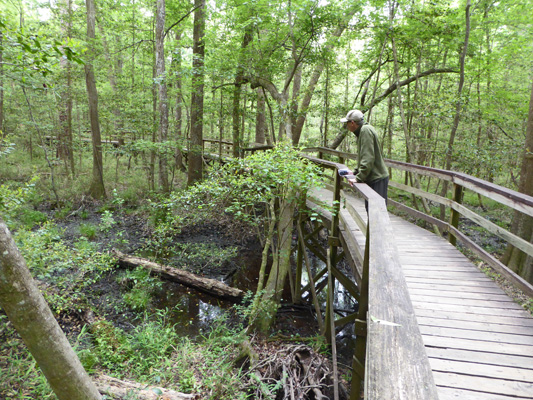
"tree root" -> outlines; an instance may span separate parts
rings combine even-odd
[[[315,352],[309,346],[302,344],[281,344],[265,343],[254,345],[254,361],[250,361],[244,384],[254,399],[284,399],[295,400],[299,399],[322,400],[333,398],[333,374],[330,361],[324,356]],[[342,386],[340,399],[348,399],[347,390]],[[248,346],[247,352],[251,351]]]

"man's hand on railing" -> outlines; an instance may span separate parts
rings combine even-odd
[[[346,178],[349,184],[353,187],[354,183],[356,183],[356,180],[355,175],[357,172],[358,171],[353,171],[349,169],[339,169],[338,172],[341,177]]]

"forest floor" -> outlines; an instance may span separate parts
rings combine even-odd
[[[69,305],[59,308],[51,306],[61,327],[71,341],[88,350],[99,335],[114,342],[105,331],[111,329],[114,336],[135,335],[150,318],[163,314],[167,325],[180,337],[200,343],[218,329],[221,318],[227,326],[226,334],[243,322],[238,313],[239,305],[204,294],[178,284],[134,271],[127,271],[117,265],[100,274],[90,285],[67,285],[67,290],[56,281],[58,270],[45,275],[33,272],[41,292],[55,295],[46,300],[61,298]],[[37,210],[47,216],[47,222],[55,226],[60,236],[53,241],[59,241],[68,248],[75,249],[81,241],[89,242],[93,250],[99,253],[109,253],[113,248],[127,254],[137,254],[163,264],[186,269],[201,276],[217,279],[245,291],[255,291],[261,259],[262,247],[253,231],[227,220],[212,220],[184,227],[165,243],[166,254],[154,252],[154,248],[161,249],[160,238],[148,215],[137,210],[105,210],[100,203],[84,200],[70,207],[68,212],[57,210],[45,203],[40,204]],[[313,363],[319,379],[326,383],[331,366],[326,345],[320,337],[311,306],[281,306],[276,322],[269,337],[255,336],[249,340],[252,350],[261,361],[261,374],[267,383],[279,380],[289,363],[302,366],[302,360]],[[2,314],[0,310],[0,341],[7,346],[0,345],[0,369],[5,369],[4,385],[0,384],[0,399],[39,398],[42,394],[37,395],[9,372],[13,367],[7,368],[15,353],[26,352],[15,330],[2,328]],[[257,382],[257,378],[249,378],[241,391],[266,390]],[[190,378],[197,382],[207,379],[198,372],[199,367],[191,361],[189,373],[197,378]],[[70,270],[60,270],[62,274],[72,274],[72,279],[65,277],[60,281],[76,281],[77,267]],[[201,398],[216,398],[206,394],[200,383],[196,383]],[[37,223],[32,230],[37,233],[45,225]],[[346,346],[346,360],[350,358],[350,349]],[[82,363],[92,365],[82,354]],[[229,349],[224,357],[232,357]],[[241,373],[239,368],[235,370],[236,377]],[[103,369],[109,375],[114,371]],[[88,326],[90,336],[85,335]],[[189,393],[193,388],[186,388]]]

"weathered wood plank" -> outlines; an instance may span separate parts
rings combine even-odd
[[[502,310],[491,308],[472,306],[445,305],[436,303],[430,303],[413,301],[414,309],[424,309],[436,311],[454,311],[452,312],[471,314],[510,317],[515,317],[522,318],[527,326],[533,326],[533,321],[525,310],[522,309],[518,310]]]
[[[532,370],[514,367],[489,365],[470,362],[443,359],[430,357],[429,361],[432,368],[435,371],[450,373],[455,373],[467,375],[472,375],[481,377],[512,380],[522,382],[531,383],[531,378]]]
[[[485,275],[477,271],[462,272],[454,271],[440,271],[438,272],[430,270],[419,270],[413,271],[408,269],[403,271],[406,278],[410,277],[427,278],[438,280],[448,280],[452,279],[456,281],[466,281],[470,282],[475,281],[487,281],[488,279]]]
[[[465,339],[441,337],[439,336],[423,335],[423,341],[426,346],[457,349],[466,350],[470,350],[482,352],[488,352],[497,353],[503,355],[515,355],[527,357],[533,357],[533,346],[513,344],[504,344],[492,342],[480,341]],[[533,362],[533,358],[530,358],[530,363]]]
[[[438,389],[439,396],[439,400],[528,400],[523,397],[514,397],[510,398],[509,396],[492,394],[487,393],[483,393],[476,391],[444,387],[439,386]]]
[[[468,376],[457,374],[437,372],[435,370],[434,375],[436,384],[442,386],[452,387],[469,390],[475,390],[486,393],[513,396],[519,396],[528,399],[533,399],[533,384],[529,383],[512,381],[501,379],[489,379],[484,377]]]
[[[481,293],[472,291],[460,290],[453,290],[453,288],[449,288],[452,290],[441,290],[436,293],[435,288],[431,289],[420,288],[414,287],[410,287],[408,292],[412,295],[410,296],[417,295],[439,297],[446,297],[466,299],[471,299],[484,300],[495,301],[503,303],[515,303],[512,299],[502,292],[503,293]]]
[[[533,330],[529,327],[517,325],[511,325],[495,323],[491,323],[486,321],[468,321],[464,320],[462,321],[433,317],[435,316],[428,317],[417,315],[417,320],[420,327],[424,325],[428,326],[432,326],[453,328],[460,327],[463,329],[467,329],[475,331],[503,333],[507,333],[517,335],[524,335],[533,337]]]
[[[419,295],[411,292],[411,298],[413,302],[427,302],[451,305],[476,306],[480,307],[495,308],[506,310],[519,310],[523,311],[523,308],[517,304],[511,301],[504,302],[481,299],[469,299],[458,295],[457,297],[449,297],[429,295]]]
[[[427,355],[431,358],[437,358],[451,360],[461,361],[499,366],[504,366],[520,368],[530,370],[533,374],[533,366],[532,359],[528,357],[512,355],[503,355],[498,353],[482,352],[469,350],[448,348],[426,347]]]
[[[451,321],[461,321],[484,322],[496,324],[527,327],[525,328],[533,329],[533,324],[526,319],[521,317],[499,316],[487,314],[465,314],[455,311],[441,311],[436,312],[430,308],[424,309],[415,307],[415,310],[417,317],[426,317],[444,319],[448,319]]]
[[[409,290],[414,289],[420,289],[433,290],[438,293],[443,292],[464,292],[486,294],[502,294],[503,292],[497,285],[483,286],[476,285],[474,286],[470,285],[466,286],[459,283],[455,285],[451,285],[446,283],[443,284],[437,281],[423,282],[419,282],[407,281]]]
[[[470,330],[459,327],[455,328],[423,325],[419,325],[419,329],[423,335],[441,336],[441,337],[466,339],[482,341],[491,341],[500,343],[519,344],[533,346],[533,336],[523,335],[518,334],[498,333],[483,331]]]
[[[496,283],[488,280],[472,281],[464,280],[460,282],[457,282],[457,280],[449,279],[441,279],[425,277],[417,278],[419,277],[411,277],[407,276],[406,279],[408,284],[412,283],[420,283],[437,284],[453,286],[459,283],[460,285],[465,286],[492,288],[500,289],[499,288]]]

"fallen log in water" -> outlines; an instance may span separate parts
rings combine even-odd
[[[221,298],[230,299],[236,301],[241,300],[245,293],[242,290],[229,286],[220,281],[213,279],[201,277],[192,273],[172,267],[158,264],[143,258],[124,254],[115,249],[112,252],[118,260],[119,265],[127,267],[134,267],[141,266],[148,269],[164,278],[184,285],[214,296]]]
[[[106,375],[100,375],[93,379],[100,393],[105,395],[110,396],[114,399],[127,399],[150,400],[192,400],[198,398],[196,395],[190,394],[186,394],[167,389],[147,385],[131,381],[120,380]]]

